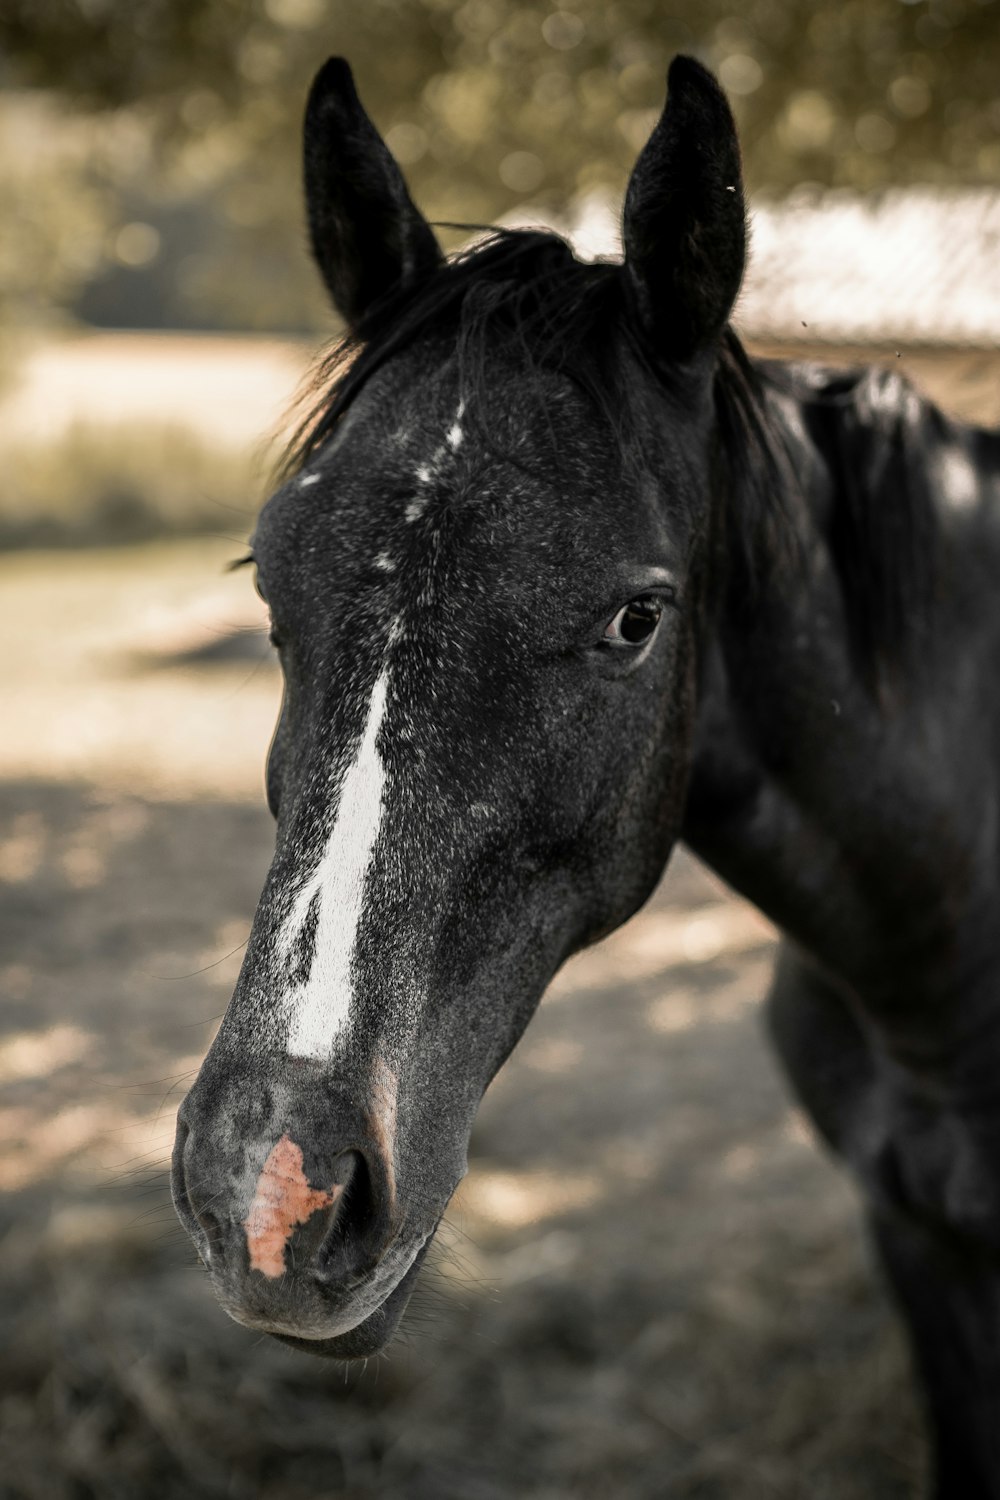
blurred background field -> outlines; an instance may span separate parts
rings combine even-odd
[[[75,331],[70,337],[39,339],[18,361],[18,379],[0,399],[0,548],[125,545],[155,537],[226,533],[245,537],[279,452],[278,433],[308,361],[308,346],[295,341],[224,336]]]
[[[811,1143],[765,1049],[757,1017],[773,940],[765,924],[682,854],[650,907],[621,933],[568,967],[484,1104],[465,1183],[397,1345],[365,1370],[325,1366],[245,1334],[220,1313],[171,1214],[164,1176],[175,1108],[227,1002],[270,851],[260,774],[280,687],[250,578],[224,569],[243,550],[315,349],[337,331],[306,260],[298,184],[298,127],[307,79],[328,52],[343,51],[429,217],[445,222],[554,222],[588,255],[613,252],[624,178],[658,110],[669,55],[691,49],[718,70],[740,119],[754,207],[755,260],[737,321],[757,350],[838,361],[885,360],[970,419],[1000,421],[1000,119],[995,70],[1000,5],[987,0],[711,0],[524,3],[504,0],[4,0],[0,19],[0,889],[0,1496],[16,1500],[205,1496],[450,1500],[697,1497],[701,1500],[910,1500],[919,1493],[924,1454],[901,1341],[867,1256],[852,1193]]]

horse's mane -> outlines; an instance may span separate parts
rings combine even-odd
[[[544,230],[494,230],[415,285],[376,302],[356,331],[346,334],[321,358],[311,389],[312,403],[284,458],[282,477],[292,476],[323,446],[373,373],[422,335],[448,336],[458,355],[462,393],[486,411],[496,399],[489,353],[500,339],[531,371],[556,370],[583,390],[612,429],[626,441],[642,437],[640,421],[620,388],[620,361],[612,354],[624,341],[651,379],[683,400],[684,367],[656,362],[623,307],[624,280],[617,262],[581,263],[563,238]],[[915,610],[928,595],[933,508],[911,439],[913,394],[897,376],[867,372],[813,381],[794,393],[815,419],[808,424],[835,477],[835,505],[829,540],[860,665],[872,680],[898,657]],[[724,330],[713,386],[719,442],[715,460],[726,501],[718,539],[728,578],[730,607],[751,618],[760,595],[761,581],[797,557],[793,467],[777,405],[767,398],[770,387],[790,388],[775,366],[752,364],[734,330]]]
[[[616,400],[607,355],[619,320],[620,266],[607,262],[585,264],[576,260],[568,243],[550,230],[493,230],[426,276],[422,281],[377,301],[367,312],[360,328],[337,341],[320,361],[313,383],[314,401],[285,458],[285,473],[294,472],[325,443],[360,391],[376,370],[423,335],[448,337],[458,356],[463,395],[496,397],[487,355],[499,343],[519,356],[529,370],[554,369],[569,376],[592,397],[606,417],[620,421],[628,416],[619,393]]]
[[[846,620],[858,661],[872,679],[905,662],[919,662],[935,590],[942,552],[929,460],[932,449],[949,438],[949,422],[895,370],[875,367],[846,370],[768,365],[768,379],[795,395],[807,430],[824,462],[834,487],[826,536],[844,600]]]

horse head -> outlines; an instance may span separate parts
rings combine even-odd
[[[242,1323],[330,1355],[370,1354],[390,1337],[448,1200],[463,1175],[471,1126],[483,1092],[520,1037],[549,979],[566,956],[621,924],[649,895],[679,834],[691,757],[699,645],[717,531],[714,375],[745,260],[744,209],[735,129],[721,90],[695,61],[674,61],[664,113],[632,172],[624,207],[624,264],[583,264],[551,233],[498,234],[448,263],[358,98],[345,63],[328,62],[313,85],[305,122],[306,197],[313,254],[347,328],[344,359],[294,470],[262,510],[251,545],[284,674],[284,700],[266,771],[277,842],[235,992],[210,1053],[181,1109],[174,1161],[174,1199],[227,1311]]]

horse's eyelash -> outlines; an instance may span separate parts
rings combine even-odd
[[[226,571],[233,572],[247,566],[256,566],[257,561],[253,553],[249,552],[243,556],[232,560],[227,564]],[[260,583],[259,572],[254,581],[254,587],[259,597],[266,603],[266,598]]]

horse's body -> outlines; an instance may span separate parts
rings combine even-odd
[[[680,837],[785,931],[770,1006],[776,1044],[805,1107],[864,1187],[884,1260],[912,1329],[937,1431],[940,1497],[1000,1497],[1000,904],[998,848],[1000,621],[991,588],[1000,571],[1000,439],[948,421],[893,373],[835,377],[808,367],[751,365],[725,326],[744,266],[743,211],[733,122],[710,76],[688,62],[675,65],[670,103],[635,170],[625,205],[625,266],[580,266],[551,235],[503,236],[447,267],[339,65],[328,65],[315,86],[306,125],[307,194],[314,252],[354,335],[354,361],[341,373],[288,481],[263,511],[252,547],[281,648],[287,693],[267,772],[279,841],[232,1006],[182,1114],[175,1164],[175,1197],[228,1310],[242,1321],[323,1353],[368,1353],[389,1338],[463,1163],[474,1110],[562,959],[623,921],[646,897]]]
[[[801,392],[790,428],[811,481],[801,493],[807,541],[801,591],[777,590],[763,601],[760,630],[718,630],[709,648],[684,836],[704,859],[785,931],[769,1002],[772,1035],[798,1095],[825,1139],[850,1165],[865,1191],[876,1239],[913,1336],[937,1428],[938,1494],[950,1498],[1000,1495],[1000,897],[997,823],[1000,716],[993,686],[1000,675],[1000,620],[988,602],[1000,568],[1000,438],[950,423],[893,377],[869,377],[845,404],[819,402],[825,443],[812,438],[817,397],[792,369],[790,385]],[[881,511],[887,555],[873,566],[901,569],[912,526],[935,564],[924,596],[903,619],[898,667],[875,695],[859,675],[832,545],[845,462],[852,465],[863,504]],[[926,486],[923,524],[905,504],[908,482]],[[909,464],[886,463],[897,437]],[[859,413],[874,442],[857,444]],[[870,569],[873,560],[858,552],[853,565]]]

